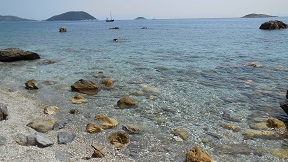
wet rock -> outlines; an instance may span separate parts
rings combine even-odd
[[[186,140],[189,136],[189,132],[183,128],[177,127],[178,128],[174,128],[173,127],[172,132],[175,136],[179,136],[181,139]]]
[[[270,20],[270,21],[260,24],[262,25],[258,28],[260,29],[267,30],[282,29],[288,28],[288,25],[281,21],[277,20]]]
[[[36,80],[32,79],[33,80],[29,80],[25,82],[25,89],[31,90],[34,89],[39,89],[39,84]]]
[[[98,124],[94,123],[90,123],[86,125],[86,131],[89,133],[98,133],[102,131],[103,130]]]
[[[220,124],[220,126],[226,129],[231,130],[235,132],[239,132],[240,131],[240,127],[234,124],[225,123],[221,123],[223,124]]]
[[[5,145],[7,142],[5,137],[1,136],[0,137],[0,146]]]
[[[77,109],[72,109],[68,112],[71,114],[80,114],[80,111]]]
[[[223,154],[238,155],[236,154],[249,155],[253,154],[256,155],[261,156],[266,153],[265,152],[264,149],[258,148],[254,148],[246,144],[224,144],[216,148],[215,151],[218,154]]]
[[[36,145],[39,147],[43,147],[41,148],[46,147],[47,147],[54,144],[54,142],[44,134],[42,133],[37,133],[39,132],[35,133]]]
[[[281,135],[274,131],[266,130],[258,130],[248,129],[246,130],[242,133],[245,138],[248,139],[252,139],[256,138],[267,139],[273,140],[274,139],[280,139],[281,137]]]
[[[280,106],[284,111],[288,116],[288,99],[286,99],[286,100],[280,103]],[[286,96],[287,98],[287,93]]]
[[[71,143],[73,140],[74,142],[74,140],[76,136],[76,134],[69,132],[59,132],[58,135],[58,144],[64,144]]]
[[[286,127],[285,123],[282,121],[278,119],[274,118],[269,118],[267,121],[267,125],[272,128],[281,128],[285,129]]]
[[[107,78],[105,78],[101,80],[101,83],[102,87],[107,88],[113,88],[114,87],[114,83],[111,79]]]
[[[0,103],[0,121],[4,120],[8,120],[8,112],[7,105],[2,103]]]
[[[248,126],[252,129],[259,130],[268,130],[269,126],[268,128],[267,123],[262,122],[260,123],[253,123]]]
[[[279,156],[278,157],[287,159],[288,157],[288,150],[286,149],[273,148],[272,151],[272,152],[275,156]]]
[[[97,114],[95,118],[105,123],[102,124],[102,128],[104,129],[108,129],[114,127],[118,125],[118,123],[115,119],[111,118],[109,118],[109,117],[102,114]]]
[[[67,32],[67,29],[64,27],[60,27],[59,30],[59,32]]]
[[[101,71],[99,72],[95,75],[94,76],[94,77],[99,78],[106,78],[106,74],[105,76],[104,72]]]
[[[252,68],[261,67],[262,66],[260,62],[250,62],[246,65],[249,67],[254,67]]]
[[[87,102],[89,101],[82,96],[83,95],[77,94],[69,100],[73,101],[72,102],[72,103],[76,104],[85,103],[83,102]]]
[[[99,145],[97,144],[93,144],[92,147],[94,150],[92,156],[94,158],[101,158],[105,156],[104,151],[103,153],[104,146]]]
[[[141,84],[140,86],[142,87],[144,92],[149,93],[156,94],[160,94],[161,93],[160,90],[153,86],[145,84]]]
[[[9,62],[23,60],[31,60],[40,59],[40,57],[37,53],[29,51],[25,51],[18,48],[6,48],[8,49],[4,49],[0,50],[0,61],[5,62]]]
[[[71,84],[71,89],[74,91],[78,91],[82,93],[89,94],[89,95],[96,94],[100,91],[100,87],[97,86],[95,82],[94,84],[94,82],[81,79],[80,80],[76,82],[72,85]]]
[[[61,120],[57,120],[53,126],[53,130],[57,130],[65,128],[65,126],[67,123],[66,122]]]
[[[122,109],[125,108],[130,108],[137,107],[138,105],[138,103],[132,98],[128,96],[125,96],[121,98],[117,103],[118,107]]]
[[[72,154],[68,152],[59,150],[56,150],[55,153],[55,158],[59,161],[66,162],[70,162],[71,160]]]
[[[132,125],[131,124],[127,125],[123,125],[122,129],[128,133],[131,134],[139,134],[140,132],[140,127],[136,125]]]
[[[227,112],[224,112],[223,115],[223,119],[229,121],[236,122],[240,122],[241,120],[233,116]]]
[[[51,85],[56,84],[52,81],[46,80],[44,82],[45,85]]]
[[[60,109],[56,106],[48,106],[44,108],[44,112],[45,114],[49,114],[50,115],[56,113],[54,112]]]
[[[56,123],[56,119],[52,118],[41,118],[39,119],[35,119],[31,121],[31,122],[27,124],[27,126],[32,128],[39,132],[44,133],[45,133],[53,129],[54,124]]]
[[[210,155],[208,153],[198,146],[195,146],[189,150],[186,155],[186,160],[184,161],[189,162],[214,162],[214,161]]]
[[[127,144],[131,141],[130,140],[129,134],[124,131],[120,130],[120,131],[115,132],[109,135],[108,140],[109,138],[110,143],[116,146],[117,148],[122,147],[126,144]]]

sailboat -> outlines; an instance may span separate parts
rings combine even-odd
[[[112,19],[111,10],[110,13],[110,19],[108,18],[107,17],[106,22],[114,22],[114,19]]]

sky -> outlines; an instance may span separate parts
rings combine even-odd
[[[100,20],[110,17],[110,11],[114,19],[123,20],[135,19],[137,17],[144,17],[148,19],[156,18],[157,19],[166,19],[189,18],[220,18],[241,17],[247,14],[254,13],[260,13],[277,16],[288,16],[288,0],[0,0],[0,15],[9,15],[36,20],[45,20],[53,16],[61,14],[70,11],[84,11],[90,14]]]

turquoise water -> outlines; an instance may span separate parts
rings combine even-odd
[[[288,56],[288,30],[263,31],[258,29],[261,23],[270,20],[265,18],[257,19],[196,19],[174,20],[143,20],[117,21],[110,23],[99,21],[75,22],[30,22],[0,23],[0,49],[14,47],[36,52],[40,54],[41,60],[24,62],[6,63],[1,64],[0,84],[19,90],[24,90],[24,83],[31,78],[39,81],[41,85],[40,89],[32,93],[48,104],[59,106],[61,109],[56,116],[69,121],[75,131],[84,132],[87,121],[93,121],[94,114],[102,113],[114,118],[122,125],[129,124],[139,125],[143,130],[141,135],[131,136],[135,141],[123,152],[138,161],[184,161],[186,152],[193,146],[199,145],[212,155],[214,161],[230,161],[232,157],[236,161],[279,161],[284,160],[271,154],[271,148],[281,148],[283,140],[244,140],[241,132],[232,132],[219,126],[222,123],[233,123],[239,125],[242,130],[248,129],[252,119],[256,117],[278,117],[284,113],[279,106],[279,102],[284,99],[287,88]],[[100,78],[94,76],[101,71],[115,81],[116,87],[111,90],[102,90],[97,95],[85,96],[90,102],[76,106],[68,100],[76,93],[58,87],[68,87],[78,80],[83,79],[99,82]],[[252,147],[261,148],[267,151],[261,156],[250,154],[249,155],[217,153],[217,147],[229,144],[247,144]],[[122,96],[128,94],[139,103],[139,108],[121,110],[115,109],[115,105]],[[176,142],[170,130],[175,127],[181,127],[188,130],[190,137],[183,142]],[[108,130],[102,134],[91,136],[83,133],[82,137],[88,141],[93,140],[99,142],[105,141],[108,134],[116,129],[121,129],[120,125],[113,130]],[[143,96],[133,95],[135,91],[141,90],[148,85],[158,89],[160,94],[147,93]],[[85,120],[80,120],[66,112],[73,108],[79,108],[83,113]],[[223,120],[223,113],[228,113],[241,120],[237,123]],[[53,64],[45,65],[41,61],[48,59],[56,59],[61,61]],[[254,68],[246,66],[251,62],[256,62],[262,66]],[[65,33],[59,33],[58,29],[63,26],[69,31]],[[54,81],[54,85],[44,85],[45,80]],[[113,38],[122,38],[124,42],[113,42]],[[221,139],[214,138],[208,134],[216,134],[222,137]],[[287,23],[288,18],[276,18]],[[202,139],[211,139],[209,143],[204,143]],[[108,29],[116,26],[121,29],[115,30]],[[162,151],[155,151],[155,148],[162,148]],[[231,134],[229,138],[222,134]]]

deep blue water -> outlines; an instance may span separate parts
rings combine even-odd
[[[199,145],[209,152],[216,161],[227,161],[233,157],[237,161],[282,161],[270,153],[272,148],[281,148],[282,140],[271,141],[259,139],[244,142],[252,146],[266,149],[268,153],[262,156],[252,155],[241,155],[215,154],[215,145],[236,144],[243,144],[243,138],[241,132],[235,133],[220,127],[220,123],[233,123],[223,119],[223,112],[228,113],[240,119],[241,123],[234,123],[240,126],[242,130],[248,129],[252,119],[256,117],[277,117],[284,113],[279,106],[279,102],[284,99],[287,88],[288,56],[288,30],[282,30],[266,31],[258,29],[260,25],[271,18],[248,19],[230,18],[228,19],[193,19],[171,20],[144,20],[116,21],[112,23],[101,21],[69,22],[28,22],[0,23],[0,49],[14,47],[36,52],[40,54],[42,60],[24,62],[6,63],[1,64],[0,84],[19,90],[24,90],[24,83],[30,79],[37,79],[40,83],[42,88],[32,93],[48,104],[62,107],[57,118],[64,118],[70,108],[81,108],[89,121],[94,119],[87,114],[102,113],[115,118],[122,124],[138,124],[144,129],[142,136],[137,136],[137,152],[134,147],[126,149],[126,154],[130,155],[138,161],[154,160],[167,161],[182,161],[188,149],[194,145]],[[78,105],[72,104],[69,100],[75,93],[58,87],[68,87],[81,78],[99,82],[99,78],[95,77],[100,70],[115,81],[116,87],[111,90],[102,90],[96,95],[85,97],[90,101],[86,104]],[[120,97],[128,94],[140,104],[139,109],[117,110],[114,106]],[[189,130],[190,136],[185,142],[174,142],[170,129],[175,127],[181,127]],[[144,96],[136,96],[132,93],[148,85],[156,88],[162,93],[158,94],[148,93]],[[207,135],[207,131],[217,134],[232,134],[231,138],[216,139]],[[54,64],[44,65],[40,62],[48,59],[59,59],[60,61]],[[167,148],[165,152],[151,152],[155,146]],[[246,65],[251,62],[255,62],[261,66],[252,69]],[[65,33],[59,33],[58,29],[63,26],[69,31]],[[44,84],[45,79],[56,83],[48,86]],[[81,131],[84,124],[76,121],[72,124],[78,125]],[[124,42],[113,42],[113,38],[122,38]],[[213,139],[207,144],[201,141],[208,138]],[[86,138],[105,139],[103,136],[91,137]],[[276,18],[287,23],[288,18]],[[108,29],[116,26],[121,29],[115,30]]]

